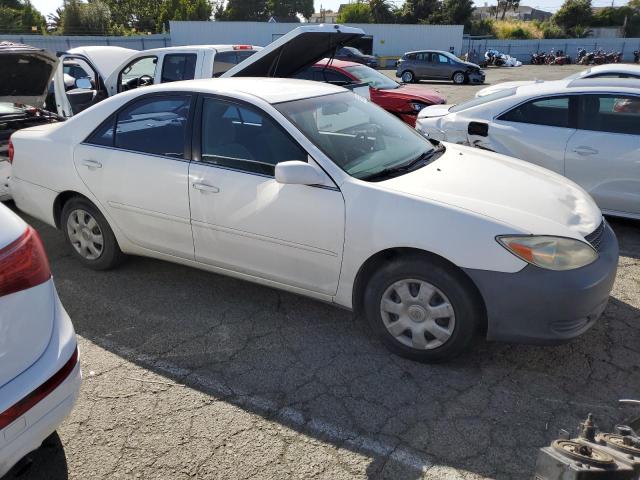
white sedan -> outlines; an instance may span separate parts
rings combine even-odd
[[[575,184],[552,172],[504,156],[450,144],[434,144],[376,105],[337,86],[301,80],[234,78],[179,82],[130,91],[110,98],[65,123],[18,131],[13,137],[14,160],[11,190],[20,209],[62,230],[76,259],[92,269],[115,267],[126,254],[144,255],[226,274],[334,303],[363,313],[387,347],[402,355],[424,361],[444,359],[463,351],[478,330],[493,340],[547,343],[566,341],[586,331],[599,317],[607,302],[617,269],[618,243],[591,197]]]
[[[628,64],[615,63],[611,64],[599,65],[575,73],[564,78],[563,80],[568,81],[582,79],[627,78],[636,79],[640,79],[640,65]],[[532,80],[530,81],[518,81],[504,82],[489,86],[478,91],[474,96],[481,97],[495,93],[502,90],[523,86],[544,83],[544,80]]]
[[[0,478],[24,456],[39,447],[43,440],[53,433],[71,411],[76,401],[80,385],[80,371],[75,333],[70,320],[59,300],[52,280],[47,257],[38,234],[4,205],[0,204]]]
[[[430,138],[473,146],[522,159],[562,174],[577,183],[590,193],[604,213],[621,217],[640,218],[640,100],[640,80],[624,79],[583,79],[579,80],[550,82],[507,89],[454,106],[438,106],[422,109],[415,127]]]

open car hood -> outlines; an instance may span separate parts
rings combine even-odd
[[[43,49],[21,44],[2,41],[0,45],[0,74],[3,78],[0,82],[0,102],[17,103],[37,107],[42,107],[46,99],[49,84],[56,69],[58,61],[57,57]]]
[[[362,29],[333,24],[321,24],[298,27],[274,41],[263,49],[224,73],[221,77],[241,76],[246,77],[276,77],[287,78],[314,64],[323,58],[332,56],[336,48],[346,44],[365,35]]]

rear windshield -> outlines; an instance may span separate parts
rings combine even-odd
[[[234,50],[230,51],[223,51],[215,53],[212,77],[218,77],[239,63],[245,60],[258,51],[256,50]]]
[[[449,112],[453,113],[457,112],[471,108],[493,101],[511,96],[515,94],[517,87],[513,87],[496,92],[488,95],[473,99],[469,101],[454,105],[449,108]]]

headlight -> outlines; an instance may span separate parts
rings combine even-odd
[[[419,112],[428,105],[418,102],[410,102],[410,104],[409,104],[413,111],[418,112]]]
[[[585,266],[595,261],[598,257],[598,253],[589,244],[575,239],[552,236],[498,236],[497,241],[512,253],[527,262],[542,268],[553,270],[570,270]]]

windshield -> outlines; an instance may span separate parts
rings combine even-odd
[[[361,97],[350,92],[340,93],[277,104],[273,105],[285,116],[319,148],[341,168],[351,176],[365,180],[387,170],[409,164],[435,150],[433,144],[399,119]]]
[[[453,113],[468,109],[474,107],[496,100],[508,97],[514,95],[516,91],[517,87],[513,87],[502,90],[480,97],[458,104],[451,106],[448,111],[451,113]]]
[[[371,68],[364,65],[353,66],[346,67],[343,69],[356,77],[359,81],[365,83],[374,88],[384,90],[399,88],[400,85],[385,75]]]

